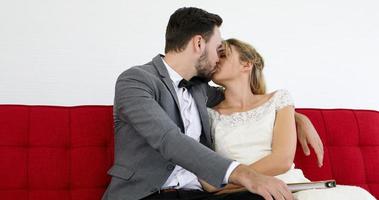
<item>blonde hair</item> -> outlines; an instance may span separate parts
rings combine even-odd
[[[253,66],[250,79],[250,86],[253,94],[265,94],[266,92],[266,86],[263,74],[264,63],[263,59],[259,53],[249,44],[244,42],[237,39],[232,38],[223,41],[223,45],[226,52],[225,52],[227,57],[230,53],[232,49],[231,46],[235,47],[235,48],[239,54],[239,57],[240,61],[251,63]]]

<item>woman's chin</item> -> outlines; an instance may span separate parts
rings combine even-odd
[[[211,79],[213,82],[219,85],[221,85],[225,80],[225,75],[224,75],[218,71],[219,72],[214,73]]]
[[[212,83],[213,82],[218,85],[220,85],[221,81],[219,79],[212,77],[211,81],[212,79]]]

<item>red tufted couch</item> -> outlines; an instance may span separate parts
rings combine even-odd
[[[112,106],[82,106],[70,107],[48,106],[0,105],[0,200],[43,200],[47,199],[62,200],[91,200],[100,199],[110,179],[106,173],[113,161],[113,135]],[[314,154],[306,158],[298,147],[295,162],[311,180],[336,179],[339,184],[357,185],[366,189],[379,199],[379,111],[336,109],[297,109],[297,111],[306,114],[312,120],[324,143],[325,149],[325,159],[323,168],[318,168]]]

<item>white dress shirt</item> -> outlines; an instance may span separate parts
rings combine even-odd
[[[163,58],[162,59],[168,71],[169,75],[174,87],[178,98],[180,111],[184,126],[185,134],[199,142],[202,129],[199,113],[195,102],[190,92],[184,87],[180,88],[178,86],[179,83],[183,78],[167,64]],[[165,183],[162,187],[162,189],[172,188],[179,189],[197,189],[202,190],[202,187],[196,175],[178,165],[176,165],[173,171]],[[231,173],[240,163],[234,161],[229,167],[226,174],[224,178],[224,184],[228,183],[228,180]]]

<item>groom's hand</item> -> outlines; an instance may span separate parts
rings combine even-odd
[[[265,200],[293,200],[293,197],[286,184],[282,181],[276,178],[259,174],[252,169],[245,165],[241,164],[235,168],[229,178],[230,183],[238,185],[243,186],[249,191],[253,193],[261,195]]]
[[[310,155],[310,150],[308,146],[309,143],[314,150],[316,154],[318,161],[318,165],[320,168],[323,164],[324,151],[322,142],[318,134],[311,121],[304,115],[299,113],[295,113],[296,124],[298,140],[302,147],[303,151],[306,156]]]

